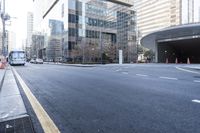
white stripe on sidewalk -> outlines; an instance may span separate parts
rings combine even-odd
[[[28,87],[20,76],[13,67],[12,67],[15,74],[27,97],[36,115],[45,133],[60,133],[59,129],[57,127],[53,121],[49,116],[42,106],[37,99],[32,93]]]
[[[135,74],[138,76],[147,77],[149,75],[139,74]]]
[[[158,77],[162,79],[175,80],[179,80],[177,78],[169,77]]]
[[[200,100],[194,99],[195,100],[191,100],[193,101],[191,102],[200,103]]]

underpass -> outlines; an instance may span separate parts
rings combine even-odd
[[[193,24],[181,25],[165,28],[161,30],[151,33],[145,36],[141,39],[141,44],[145,47],[154,51],[155,55],[155,57],[154,61],[158,63],[200,63],[200,51],[199,53],[200,47],[200,23],[195,23],[197,24]]]
[[[200,38],[195,38],[190,39],[185,39],[181,40],[169,41],[165,42],[164,40],[162,41],[163,40],[158,41],[158,62],[163,63],[165,63],[168,59],[168,63],[187,63],[189,58],[190,63],[200,63],[200,51],[199,53],[200,47]]]

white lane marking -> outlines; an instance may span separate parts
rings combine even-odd
[[[177,78],[169,77],[158,77],[162,79],[175,80],[179,80]]]
[[[138,76],[147,77],[149,75],[139,74],[135,74]]]
[[[37,99],[32,93],[28,87],[20,76],[16,71],[14,67],[11,67],[14,69],[12,69],[15,74],[27,97],[37,117],[45,133],[60,133],[59,129],[57,127],[53,121],[44,109]]]
[[[196,74],[200,74],[199,72],[189,70],[178,67],[175,67],[178,69],[182,71],[188,72]]]
[[[120,69],[116,70],[117,72],[122,70]]]
[[[128,72],[122,72],[122,74],[128,74]]]
[[[200,83],[200,80],[194,80],[194,82],[199,83]]]
[[[32,67],[36,69],[41,69],[41,67],[36,66],[36,64],[32,65],[29,66]],[[37,64],[40,65],[42,64]]]
[[[195,100],[191,100],[193,101],[191,102],[200,103],[200,100],[194,99]]]

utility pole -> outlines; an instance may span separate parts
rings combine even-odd
[[[102,56],[103,52],[102,54],[103,49],[102,44],[102,29],[100,29],[100,52],[101,60],[101,64],[103,64],[103,54]],[[101,26],[101,28],[102,28],[102,27]]]
[[[1,15],[3,28],[2,39],[2,53],[4,57],[5,55],[5,37],[6,37],[5,33],[6,35],[5,30],[5,0],[3,0],[3,9],[1,11]]]
[[[82,55],[83,53],[82,58],[82,64],[85,64],[85,37],[82,37],[81,41],[82,47],[83,45],[83,50],[82,53],[83,51]],[[82,43],[83,43],[84,44],[82,44]]]
[[[6,48],[5,44],[6,40],[5,42],[6,37],[5,22],[6,21],[10,19],[10,16],[9,15],[5,13],[5,0],[3,0],[3,9],[1,9],[1,15],[3,28],[2,39],[2,53],[5,58],[6,54],[6,51],[5,46]]]

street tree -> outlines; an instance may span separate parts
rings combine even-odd
[[[155,54],[153,50],[147,50],[146,52],[145,50],[144,57],[146,57],[149,62],[153,60],[155,56]]]

